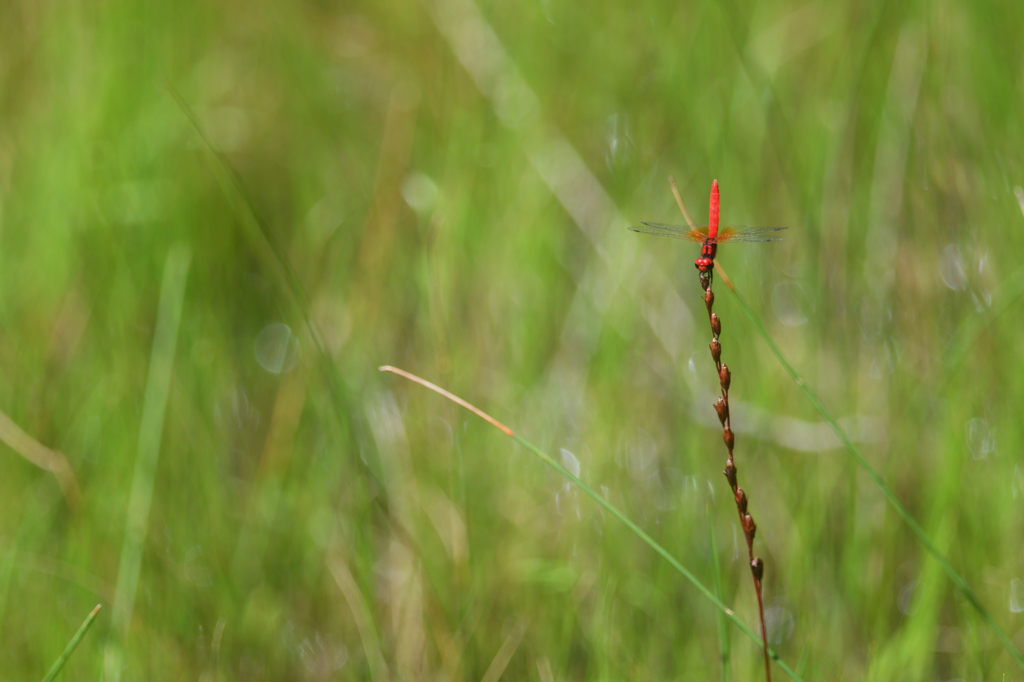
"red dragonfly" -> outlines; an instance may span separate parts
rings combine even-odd
[[[781,241],[781,237],[769,234],[786,229],[786,227],[761,227],[727,226],[719,229],[719,213],[720,201],[717,180],[713,180],[710,198],[709,226],[693,227],[658,223],[644,222],[639,226],[629,227],[631,231],[675,238],[702,243],[701,256],[694,261],[697,269],[704,273],[712,271],[718,243],[769,242]]]

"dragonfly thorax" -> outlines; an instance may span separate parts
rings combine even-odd
[[[695,260],[695,265],[698,270],[702,272],[710,272],[713,268],[713,259],[715,258],[717,245],[715,241],[705,240],[702,245],[701,256]]]

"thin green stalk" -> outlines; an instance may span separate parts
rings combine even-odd
[[[7,600],[10,590],[16,556],[17,556],[18,544],[14,543],[12,547],[4,553],[6,555],[3,561],[0,561],[0,624],[4,623],[3,622],[6,609]]]
[[[724,600],[724,592],[720,560],[713,523],[712,507],[709,503],[706,507],[711,556],[713,560],[713,586],[716,597],[720,600]],[[720,611],[718,617],[718,631],[722,671],[722,682],[730,682],[730,645],[726,618]]]
[[[92,625],[102,606],[98,604],[90,613],[69,642],[60,656],[53,665],[43,679],[43,682],[52,682],[61,671],[69,658]]]
[[[382,366],[379,370],[393,373],[415,382],[447,398],[472,412],[500,430],[567,479],[571,481],[609,513],[620,521],[686,579],[723,614],[730,620],[760,648],[763,644],[762,639],[752,630],[728,607],[705,586],[694,575],[652,538],[641,529],[622,512],[551,457],[498,421],[478,408],[440,387],[413,374],[391,366]],[[792,679],[798,682],[801,678],[769,648],[769,654],[773,661]]]
[[[251,247],[271,276],[281,284],[281,289],[288,298],[291,305],[305,317],[309,307],[305,292],[294,271],[280,254],[281,249],[272,243],[249,201],[248,196],[224,155],[214,146],[195,113],[169,80],[164,79],[164,86],[186,116],[202,142],[202,148],[210,160],[210,167],[234,214],[239,220]]]
[[[177,246],[168,254],[164,271],[142,412],[134,473],[126,517],[126,529],[122,547],[112,616],[115,636],[105,651],[105,680],[117,681],[120,677],[124,642],[128,636],[146,536],[172,373],[177,338],[191,256],[187,249]]]
[[[282,249],[272,241],[269,232],[258,216],[255,208],[238,175],[231,166],[224,154],[216,148],[201,124],[200,119],[168,79],[163,82],[168,92],[178,105],[196,133],[209,161],[211,170],[234,214],[243,228],[242,233],[269,276],[276,282],[295,312],[302,320],[325,369],[323,374],[340,414],[351,415],[357,411],[339,379],[337,370],[324,345],[320,332],[311,317],[309,298],[295,270],[282,254]],[[369,457],[365,463],[370,474],[379,482],[383,480],[378,459]],[[358,419],[349,419],[348,426],[356,431],[360,428]],[[380,498],[374,497],[373,505],[381,505]]]
[[[965,581],[955,570],[881,477],[869,463],[864,456],[806,383],[788,362],[752,311],[727,278],[722,278],[768,346],[812,405],[831,427],[848,452],[868,475],[920,542],[939,564],[957,589],[974,608],[1020,667],[1024,669],[1024,656],[1016,649],[1008,636],[997,624],[968,586]]]

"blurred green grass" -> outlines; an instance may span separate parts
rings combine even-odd
[[[783,244],[723,247],[719,258],[796,368],[859,439],[862,449],[1019,647],[1024,649],[1024,467],[1016,409],[1022,393],[1019,304],[1004,285],[1019,271],[1024,222],[1014,189],[1022,184],[1022,14],[1000,3],[535,3],[437,3],[8,3],[0,16],[0,410],[40,442],[67,455],[81,485],[82,505],[69,509],[54,478],[0,445],[0,668],[14,678],[41,678],[96,601],[113,604],[164,263],[179,244],[192,254],[132,624],[124,643],[124,679],[480,679],[509,642],[507,679],[715,679],[721,675],[716,612],[628,532],[506,439],[439,400],[375,372],[382,363],[414,370],[478,404],[550,453],[571,452],[582,475],[710,586],[713,572],[705,506],[712,503],[727,602],[753,627],[756,611],[721,470],[725,458],[709,398],[715,386],[691,248],[626,232],[637,220],[680,221],[665,178],[673,173],[694,217],[702,216],[712,177],[722,185],[724,221],[789,225]],[[1020,679],[1023,675],[828,432],[723,288],[718,297],[725,359],[733,370],[738,467],[759,527],[773,646],[809,679]],[[117,636],[107,609],[64,669],[64,679],[94,679]],[[163,82],[185,100],[240,182],[235,192]],[[733,635],[733,678],[759,676],[758,649]],[[947,360],[992,307],[1000,311],[951,372]],[[303,288],[296,298],[282,262]]]

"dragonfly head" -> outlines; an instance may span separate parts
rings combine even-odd
[[[703,273],[710,272],[713,268],[713,259],[705,256],[702,256],[695,260],[695,266],[699,271]]]

